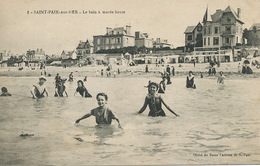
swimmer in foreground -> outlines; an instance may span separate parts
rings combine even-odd
[[[104,93],[98,93],[96,97],[99,107],[92,109],[90,112],[79,119],[75,121],[75,123],[79,123],[80,121],[89,117],[93,115],[96,119],[96,123],[99,125],[106,124],[106,125],[110,125],[112,121],[112,119],[115,119],[118,123],[118,127],[121,128],[121,126],[119,120],[111,110],[106,106],[107,104],[108,96]]]
[[[45,97],[45,93],[48,97],[48,93],[47,89],[44,84],[46,80],[47,79],[43,76],[42,75],[39,79],[39,83],[35,84],[31,90],[32,91],[30,91],[33,97],[33,98],[37,99],[35,98],[41,98]]]
[[[176,116],[180,116],[175,113],[175,112],[171,110],[171,108],[167,105],[159,94],[157,94],[158,88],[158,84],[154,82],[151,82],[149,85],[150,93],[146,96],[145,101],[143,106],[139,111],[138,113],[140,114],[140,113],[144,112],[148,104],[149,106],[150,111],[148,115],[149,116],[154,116],[152,117],[161,116],[166,116],[165,113],[162,108],[162,104],[172,113]]]

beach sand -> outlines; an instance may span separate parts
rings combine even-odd
[[[70,67],[64,68],[62,67],[48,66],[44,69],[35,68],[35,70],[31,70],[31,69],[25,66],[23,70],[19,70],[18,71],[19,67],[10,67],[0,68],[0,76],[9,77],[38,77],[46,71],[48,77],[55,77],[58,72],[61,77],[68,77],[71,71],[73,73],[74,77],[82,80],[85,76],[90,77],[101,77],[100,72],[103,68],[104,73],[103,77],[106,78],[106,66],[98,66],[94,66],[74,67]],[[175,77],[183,77],[187,75],[189,71],[193,71],[193,72],[196,77],[200,77],[200,72],[204,73],[203,74],[203,78],[214,78],[218,75],[221,70],[227,78],[234,79],[253,79],[260,78],[260,69],[255,68],[254,66],[250,66],[254,73],[252,74],[244,74],[238,73],[238,62],[234,62],[230,63],[221,63],[220,67],[215,67],[217,72],[216,76],[208,76],[208,63],[197,63],[195,68],[193,64],[185,63],[181,64],[183,67],[179,67],[180,64],[169,64],[170,67],[173,66],[175,67]],[[152,64],[149,65],[149,72],[145,74],[145,64],[134,66],[124,66],[116,65],[112,66],[111,77],[113,77],[113,73],[119,69],[121,74],[117,74],[116,77],[147,77],[145,78],[154,77],[161,77],[160,72],[166,68],[167,64],[162,66],[157,67],[156,65]],[[98,69],[99,73],[96,73]]]

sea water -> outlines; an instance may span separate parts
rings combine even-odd
[[[1,86],[6,86],[12,95],[11,97],[0,97],[0,165],[101,165],[168,164],[260,164],[259,143],[260,119],[259,115],[260,101],[260,95],[259,80],[225,80],[225,85],[218,85],[215,79],[206,79],[194,78],[198,89],[186,89],[185,84],[186,78],[172,78],[172,85],[167,85],[166,92],[162,97],[168,106],[181,116],[177,118],[164,107],[163,108],[166,113],[167,117],[148,117],[148,108],[141,114],[136,114],[142,106],[147,92],[146,86],[149,80],[160,82],[160,78],[101,78],[89,77],[85,85],[94,98],[83,98],[79,95],[73,96],[77,85],[76,80],[65,84],[69,97],[58,98],[54,96],[55,83],[53,77],[48,77],[46,83],[49,93],[49,97],[41,99],[32,99],[29,91],[39,78],[25,77],[0,77]],[[113,121],[111,127],[96,128],[95,118],[93,116],[81,121],[79,124],[75,124],[75,120],[90,112],[90,110],[98,106],[95,97],[98,92],[104,92],[108,94],[108,107],[116,113],[124,129],[117,128],[117,122]],[[35,135],[21,138],[20,134],[33,134]],[[80,138],[80,141],[74,138]]]

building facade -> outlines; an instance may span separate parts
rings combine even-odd
[[[153,48],[153,40],[151,39],[149,39],[149,37],[147,33],[143,33],[139,31],[135,32],[135,45],[137,48],[144,47],[149,48]]]
[[[6,61],[12,56],[14,56],[14,54],[9,50],[4,50],[0,51],[0,61]]]
[[[67,51],[63,50],[61,54],[61,59],[64,60],[69,59],[73,59],[73,60],[77,59],[77,55],[76,51],[72,50],[74,51]]]
[[[225,10],[216,10],[216,12],[212,15],[211,16],[211,20],[207,20],[207,10],[206,12],[203,21],[203,48],[218,48],[222,47],[227,48],[232,48],[232,47],[237,45],[242,44],[243,40],[243,22],[241,19],[241,10],[238,8],[236,13],[229,5]]]
[[[168,43],[168,40],[166,39],[156,38],[156,39],[153,43],[153,48],[165,48],[166,47],[173,48],[173,45]]]
[[[243,43],[246,44],[249,46],[260,47],[260,23],[256,23],[252,25],[249,30],[245,29],[244,34],[244,39],[248,40],[247,41]]]
[[[91,41],[87,40],[85,41],[87,42],[84,42],[80,41],[76,49],[77,54],[78,58],[78,59],[82,59],[82,58],[87,56],[88,55],[92,54],[93,52],[93,45]]]
[[[201,23],[200,22],[195,26],[188,26],[185,31],[184,33],[185,35],[185,47],[187,52],[188,50],[188,52],[193,50],[193,47],[202,47],[203,45],[203,37],[202,33],[203,27]]]
[[[122,27],[114,28],[115,29],[109,28],[107,26],[107,31],[105,35],[101,35],[93,36],[94,52],[95,53],[100,50],[117,49],[125,47],[134,46],[135,46],[135,37],[131,35],[131,26],[128,26],[127,24],[126,28]]]
[[[38,50],[28,50],[26,53],[27,60],[32,61],[42,61],[46,60],[45,52],[41,49],[36,49]]]

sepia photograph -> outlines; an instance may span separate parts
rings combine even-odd
[[[0,164],[5,166],[14,165],[28,166],[41,165],[200,165],[260,165],[260,83],[260,0],[192,0],[188,1],[174,0],[22,0],[0,0],[0,7]]]

